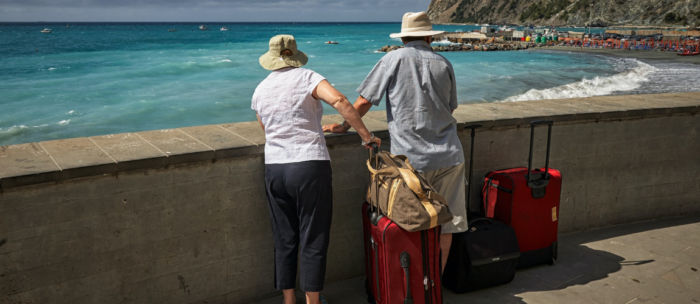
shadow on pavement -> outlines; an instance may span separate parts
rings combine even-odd
[[[608,303],[615,303],[608,299],[625,292],[602,282],[598,282],[624,270],[625,274],[643,273],[652,268],[657,261],[652,259],[628,260],[611,252],[589,248],[586,244],[603,241],[610,239],[643,232],[700,222],[700,217],[684,217],[636,223],[559,236],[559,257],[554,266],[544,265],[518,271],[513,282],[508,284],[474,292],[462,294],[455,294],[446,289],[444,304],[479,303],[557,303],[576,302],[578,293],[587,299],[596,298],[597,302]],[[630,280],[640,283],[632,275]],[[566,293],[560,290],[567,289]]]

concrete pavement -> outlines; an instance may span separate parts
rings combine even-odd
[[[475,292],[458,295],[444,290],[445,304],[511,304],[518,303],[539,304],[582,303],[639,304],[643,303],[654,304],[662,303],[669,304],[700,303],[700,217],[694,216],[642,222],[560,236],[559,259],[554,266],[540,266],[518,272],[514,281],[505,285]],[[364,277],[359,277],[327,285],[323,293],[331,304],[366,304],[364,292]],[[282,304],[281,296],[261,302],[265,304]]]

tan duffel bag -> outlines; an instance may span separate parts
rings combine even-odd
[[[378,207],[382,214],[386,216],[403,229],[412,232],[429,229],[450,222],[453,218],[444,197],[435,192],[434,188],[413,168],[406,157],[402,155],[393,155],[383,150],[366,162],[370,173],[371,180],[367,195],[367,200],[373,207]]]

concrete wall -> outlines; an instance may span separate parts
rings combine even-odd
[[[273,287],[272,237],[264,191],[264,135],[255,123],[238,123],[72,139],[0,147],[0,240],[7,240],[0,248],[0,303],[246,303],[275,294]],[[564,177],[559,226],[562,233],[662,217],[700,213],[700,93],[605,97],[462,106],[454,113],[460,125],[482,124],[475,147],[475,187],[480,187],[480,177],[490,170],[527,165],[530,120],[554,119],[551,167],[561,170]],[[334,211],[327,279],[333,281],[364,274],[360,209],[367,177],[363,162],[367,155],[356,135],[327,135],[333,165]],[[385,114],[371,111],[364,121],[376,134],[387,139]],[[535,165],[543,166],[545,127],[537,130]],[[459,131],[465,150],[469,154],[469,132]],[[338,115],[324,117],[323,123],[342,121]]]

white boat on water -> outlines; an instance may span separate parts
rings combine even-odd
[[[502,32],[511,31],[516,30],[513,28],[508,27],[510,26],[505,25],[501,27],[500,26],[498,30]]]
[[[202,25],[200,25],[199,29],[203,31],[207,30],[208,28],[206,26]]]
[[[51,29],[45,28],[45,29],[40,32],[42,33],[50,33],[52,32]]]
[[[221,28],[220,31],[229,31],[229,29],[228,28],[224,26],[224,27]]]

